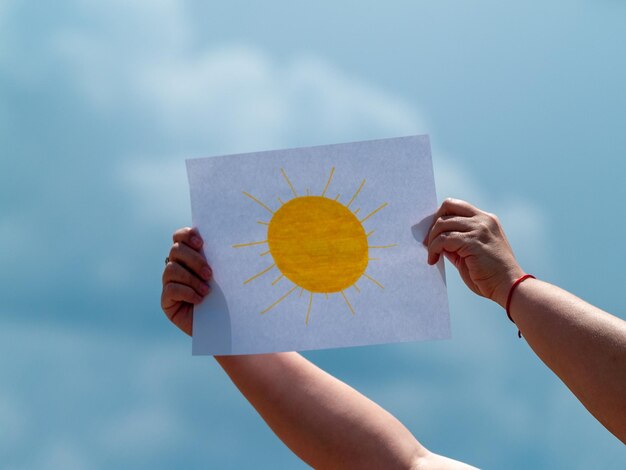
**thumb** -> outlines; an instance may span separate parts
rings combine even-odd
[[[451,263],[459,270],[460,270],[460,265],[462,261],[462,260],[461,256],[454,252],[452,252],[444,251],[443,254],[446,259]]]
[[[462,279],[469,289],[478,295],[483,296],[477,284],[473,280],[470,274],[469,269],[464,260],[461,256],[454,252],[448,252],[444,251],[443,253],[446,258],[455,266],[459,273]]]

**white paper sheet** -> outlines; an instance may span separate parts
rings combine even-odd
[[[437,206],[428,135],[399,138],[187,160],[193,222],[205,241],[204,252],[214,272],[211,294],[195,308],[193,330],[193,354],[229,355],[317,349],[418,340],[442,339],[451,336],[443,260],[436,266],[427,266],[427,249],[421,244]]]

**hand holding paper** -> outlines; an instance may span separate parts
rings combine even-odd
[[[458,270],[466,285],[475,293],[490,299],[505,307],[508,291],[514,281],[524,274],[515,257],[498,218],[494,215],[483,211],[464,201],[448,198],[442,204],[435,215],[433,223],[425,243],[429,250],[428,263],[433,264],[438,262],[442,254],[447,257]]]
[[[212,278],[212,272],[201,251],[203,242],[196,230],[186,227],[176,231],[173,236],[173,245],[168,256],[162,278],[163,287],[161,299],[161,307],[171,321],[187,334],[192,336],[193,309],[194,304],[200,303],[210,290],[207,282]]]

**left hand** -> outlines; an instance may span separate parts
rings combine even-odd
[[[436,264],[442,254],[457,268],[463,280],[470,289],[477,294],[490,299],[505,307],[508,292],[514,281],[524,274],[515,257],[498,218],[494,215],[483,211],[464,201],[455,199],[446,199],[435,215],[433,224],[424,243],[428,249],[428,264]]]

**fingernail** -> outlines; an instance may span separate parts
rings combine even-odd
[[[211,277],[212,273],[211,269],[208,267],[204,267],[203,269],[202,267],[201,273],[203,277],[204,278],[208,280]]]
[[[200,288],[201,293],[204,295],[208,294],[209,290],[209,286],[205,284],[202,284]]]
[[[193,245],[194,246],[198,248],[202,245],[202,241],[199,237],[195,236],[193,237],[192,237],[191,241]]]

